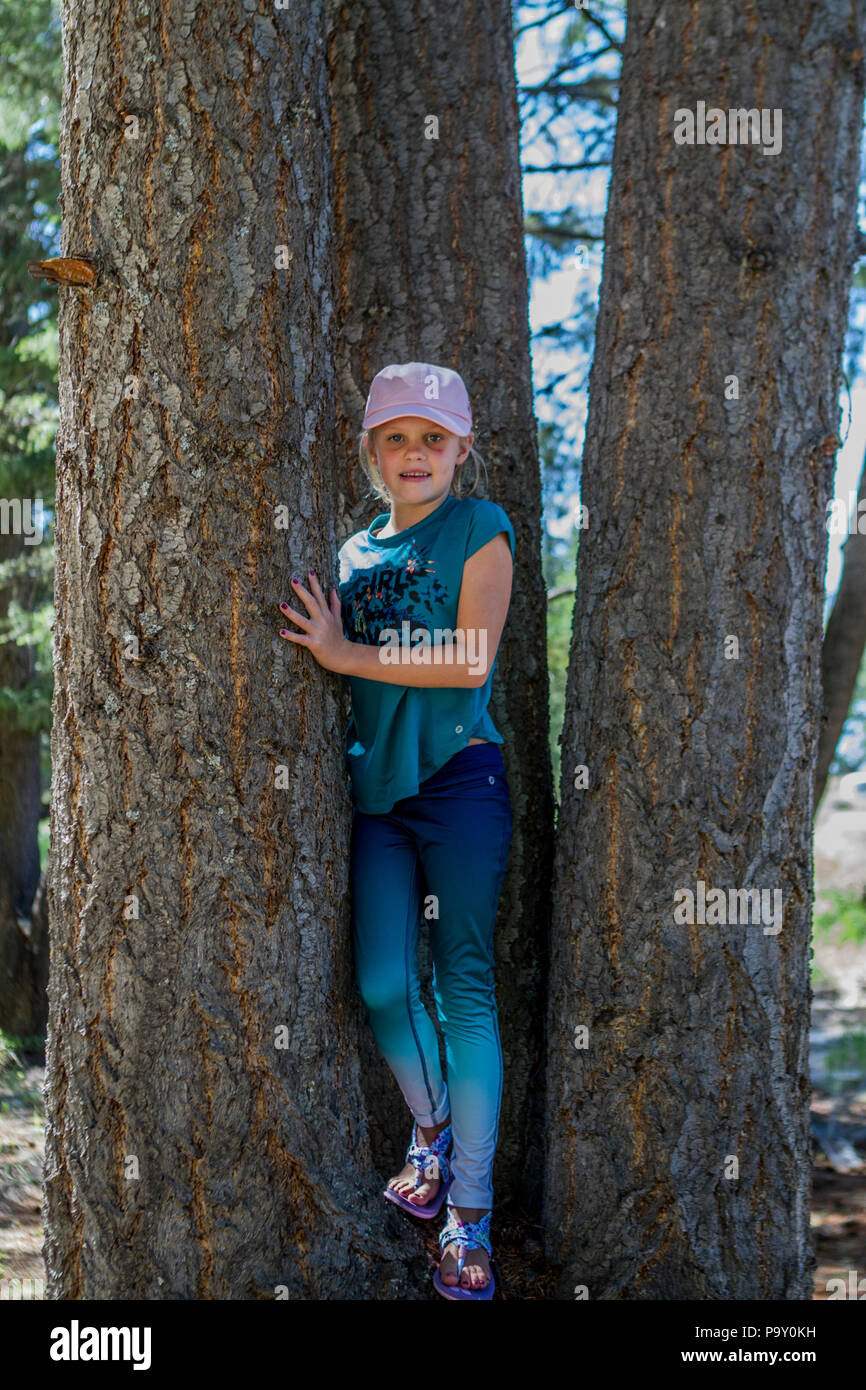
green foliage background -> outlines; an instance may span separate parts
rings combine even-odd
[[[48,737],[51,722],[53,586],[54,443],[58,418],[57,379],[57,291],[29,274],[26,262],[60,254],[59,118],[62,75],[61,31],[58,13],[50,0],[5,0],[0,10],[0,203],[4,209],[0,233],[0,498],[42,499],[47,523],[41,543],[25,547],[23,555],[0,563],[0,585],[9,597],[8,612],[0,624],[0,642],[25,644],[35,651],[35,675],[22,691],[0,686],[0,712],[9,725],[43,733],[42,777],[44,798],[50,784]],[[48,832],[47,819],[40,824],[40,849],[44,865]]]

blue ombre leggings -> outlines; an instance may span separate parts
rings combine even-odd
[[[464,747],[410,797],[397,801],[389,813],[374,816],[354,810],[351,844],[352,914],[356,977],[376,1041],[389,1065],[417,1123],[430,1128],[451,1116],[453,1182],[447,1198],[449,1205],[493,1209],[492,1169],[497,1139],[503,1075],[494,982],[493,929],[510,847],[513,812],[500,745],[487,742]],[[433,962],[433,992],[446,1046],[447,1085],[442,1075],[435,1028],[420,998],[417,949],[421,923],[429,927]],[[438,897],[438,918],[428,914],[428,894]]]

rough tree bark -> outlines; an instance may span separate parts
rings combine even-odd
[[[359,1177],[372,1161],[356,1052],[363,1020],[353,992],[346,901],[349,797],[343,768],[340,682],[277,634],[291,574],[314,568],[325,583],[335,583],[333,349],[327,83],[322,0],[275,10],[165,0],[141,10],[70,0],[63,7],[65,66],[62,155],[64,254],[94,255],[101,269],[94,289],[61,288],[52,818],[52,948],[47,1072],[46,1239],[48,1298],[227,1299],[393,1297],[427,1284],[381,1248],[379,1194]]]
[[[336,314],[339,326],[336,370],[342,540],[388,506],[370,492],[354,463],[367,390],[374,374],[390,361],[423,360],[454,366],[465,378],[473,404],[477,445],[488,467],[488,494],[508,511],[516,532],[516,569],[511,606],[498,657],[491,713],[502,735],[514,814],[514,834],[496,927],[497,995],[505,1073],[494,1181],[497,1208],[510,1196],[540,1202],[541,1051],[552,857],[553,803],[548,738],[548,685],[540,547],[541,503],[529,353],[528,296],[521,211],[518,114],[509,0],[441,6],[434,0],[380,0],[351,8],[331,0],[330,71],[334,185]],[[364,1079],[382,1173],[399,1170],[411,1126],[404,1100],[368,1034],[364,1039]],[[428,939],[422,930],[421,971],[430,980]],[[424,999],[435,1019],[429,986]]]
[[[822,647],[822,687],[823,709],[815,774],[814,803],[816,811],[825,787],[830,768],[851,704],[866,644],[866,463],[861,474],[853,525],[858,528],[850,532],[842,546],[843,567],[838,590],[828,619]]]
[[[808,1066],[812,797],[818,727],[826,518],[839,420],[838,389],[854,243],[863,83],[863,2],[790,3],[757,20],[751,7],[694,5],[686,0],[635,0],[629,6],[582,488],[591,521],[579,547],[576,609],[563,739],[562,802],[556,857],[550,1004],[545,1230],[548,1253],[562,1265],[558,1296],[600,1299],[802,1299],[810,1297]],[[784,112],[782,153],[765,155],[755,144],[675,144],[674,112],[701,102],[725,110],[754,107]],[[678,924],[675,893],[705,888],[781,890],[783,923]]]

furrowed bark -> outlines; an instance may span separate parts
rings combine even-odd
[[[123,9],[81,0],[63,5],[65,72],[62,152],[64,255],[96,258],[94,287],[62,287],[52,811],[53,883],[45,1193],[49,1298],[171,1299],[368,1298],[417,1295],[427,1272],[405,1271],[382,1244],[380,1198],[366,1178],[371,1156],[357,1057],[361,1015],[353,990],[346,905],[349,798],[343,765],[340,682],[278,633],[292,575],[314,569],[325,588],[335,581],[333,320],[328,110],[323,5],[233,8],[175,1]]]
[[[827,517],[839,420],[840,361],[853,259],[863,87],[862,1],[762,8],[637,0],[629,6],[582,487],[591,520],[579,547],[576,611],[563,738],[562,805],[557,846],[549,1033],[545,1228],[548,1253],[561,1264],[560,1298],[613,1299],[803,1299],[811,1297],[808,1035],[813,781],[821,706],[821,625]],[[783,111],[782,150],[765,155],[758,144],[676,144],[675,112],[711,107]],[[701,881],[710,889],[782,892],[781,931],[765,933],[766,920],[677,924],[675,895]],[[587,789],[574,789],[576,766],[588,768]]]

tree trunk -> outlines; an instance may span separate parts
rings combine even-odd
[[[44,1030],[47,1013],[47,956],[39,957],[40,932],[34,933],[31,913],[40,879],[38,828],[41,806],[40,733],[22,727],[14,710],[7,710],[0,699],[0,1028],[11,1034],[29,1036]],[[31,680],[35,669],[35,649],[11,640],[0,641],[0,687],[21,692]],[[26,556],[27,545],[23,535],[0,533],[0,562]],[[0,585],[0,619],[6,619],[13,598],[26,603],[20,580],[12,579]]]
[[[350,8],[331,0],[330,76],[335,183],[338,446],[343,463],[340,479],[341,541],[386,508],[354,465],[366,397],[372,378],[386,363],[417,360],[451,365],[463,374],[472,400],[477,446],[488,467],[487,494],[508,511],[516,532],[516,568],[511,606],[497,660],[490,714],[502,735],[514,816],[513,838],[496,927],[496,984],[505,1075],[494,1178],[496,1208],[510,1197],[540,1201],[541,1052],[552,858],[553,804],[548,738],[548,694],[541,553],[541,501],[529,354],[528,295],[523,239],[517,103],[509,0],[442,6],[434,0],[385,0]],[[381,1173],[394,1173],[401,1165],[412,1122],[404,1102],[369,1034],[363,1039],[363,1073]],[[425,1001],[433,1017],[428,938],[422,931],[420,955]]]
[[[60,288],[60,432],[58,447],[50,1014],[46,1094],[46,1255],[49,1299],[405,1298],[426,1289],[427,1270],[405,1270],[399,1253],[416,1248],[396,1215],[383,1243],[381,1198],[368,1179],[371,1155],[357,1057],[363,1021],[351,974],[347,909],[349,817],[339,680],[278,634],[291,577],[314,567],[325,588],[336,581],[332,282],[329,237],[328,116],[322,0],[272,11],[163,3],[111,12],[94,0],[66,0],[62,161],[64,255],[94,255],[100,272],[94,289]]]
[[[864,461],[853,524],[857,529],[850,531],[842,547],[843,571],[824,635],[822,650],[823,719],[821,724],[815,777],[814,804],[816,812],[825,787],[830,768],[851,704],[866,644],[866,463]]]
[[[748,8],[637,0],[629,5],[582,488],[590,519],[578,550],[577,599],[563,738],[562,801],[555,867],[544,1225],[548,1252],[562,1267],[557,1296],[599,1299],[807,1299],[811,1295],[808,1035],[813,781],[821,703],[820,672],[826,521],[839,419],[839,368],[853,260],[863,89],[863,3],[789,4],[756,30]],[[720,107],[784,110],[783,153],[765,154],[753,144],[675,144],[675,112]],[[759,921],[734,897],[727,925],[682,921],[682,891],[698,892],[763,889]]]

